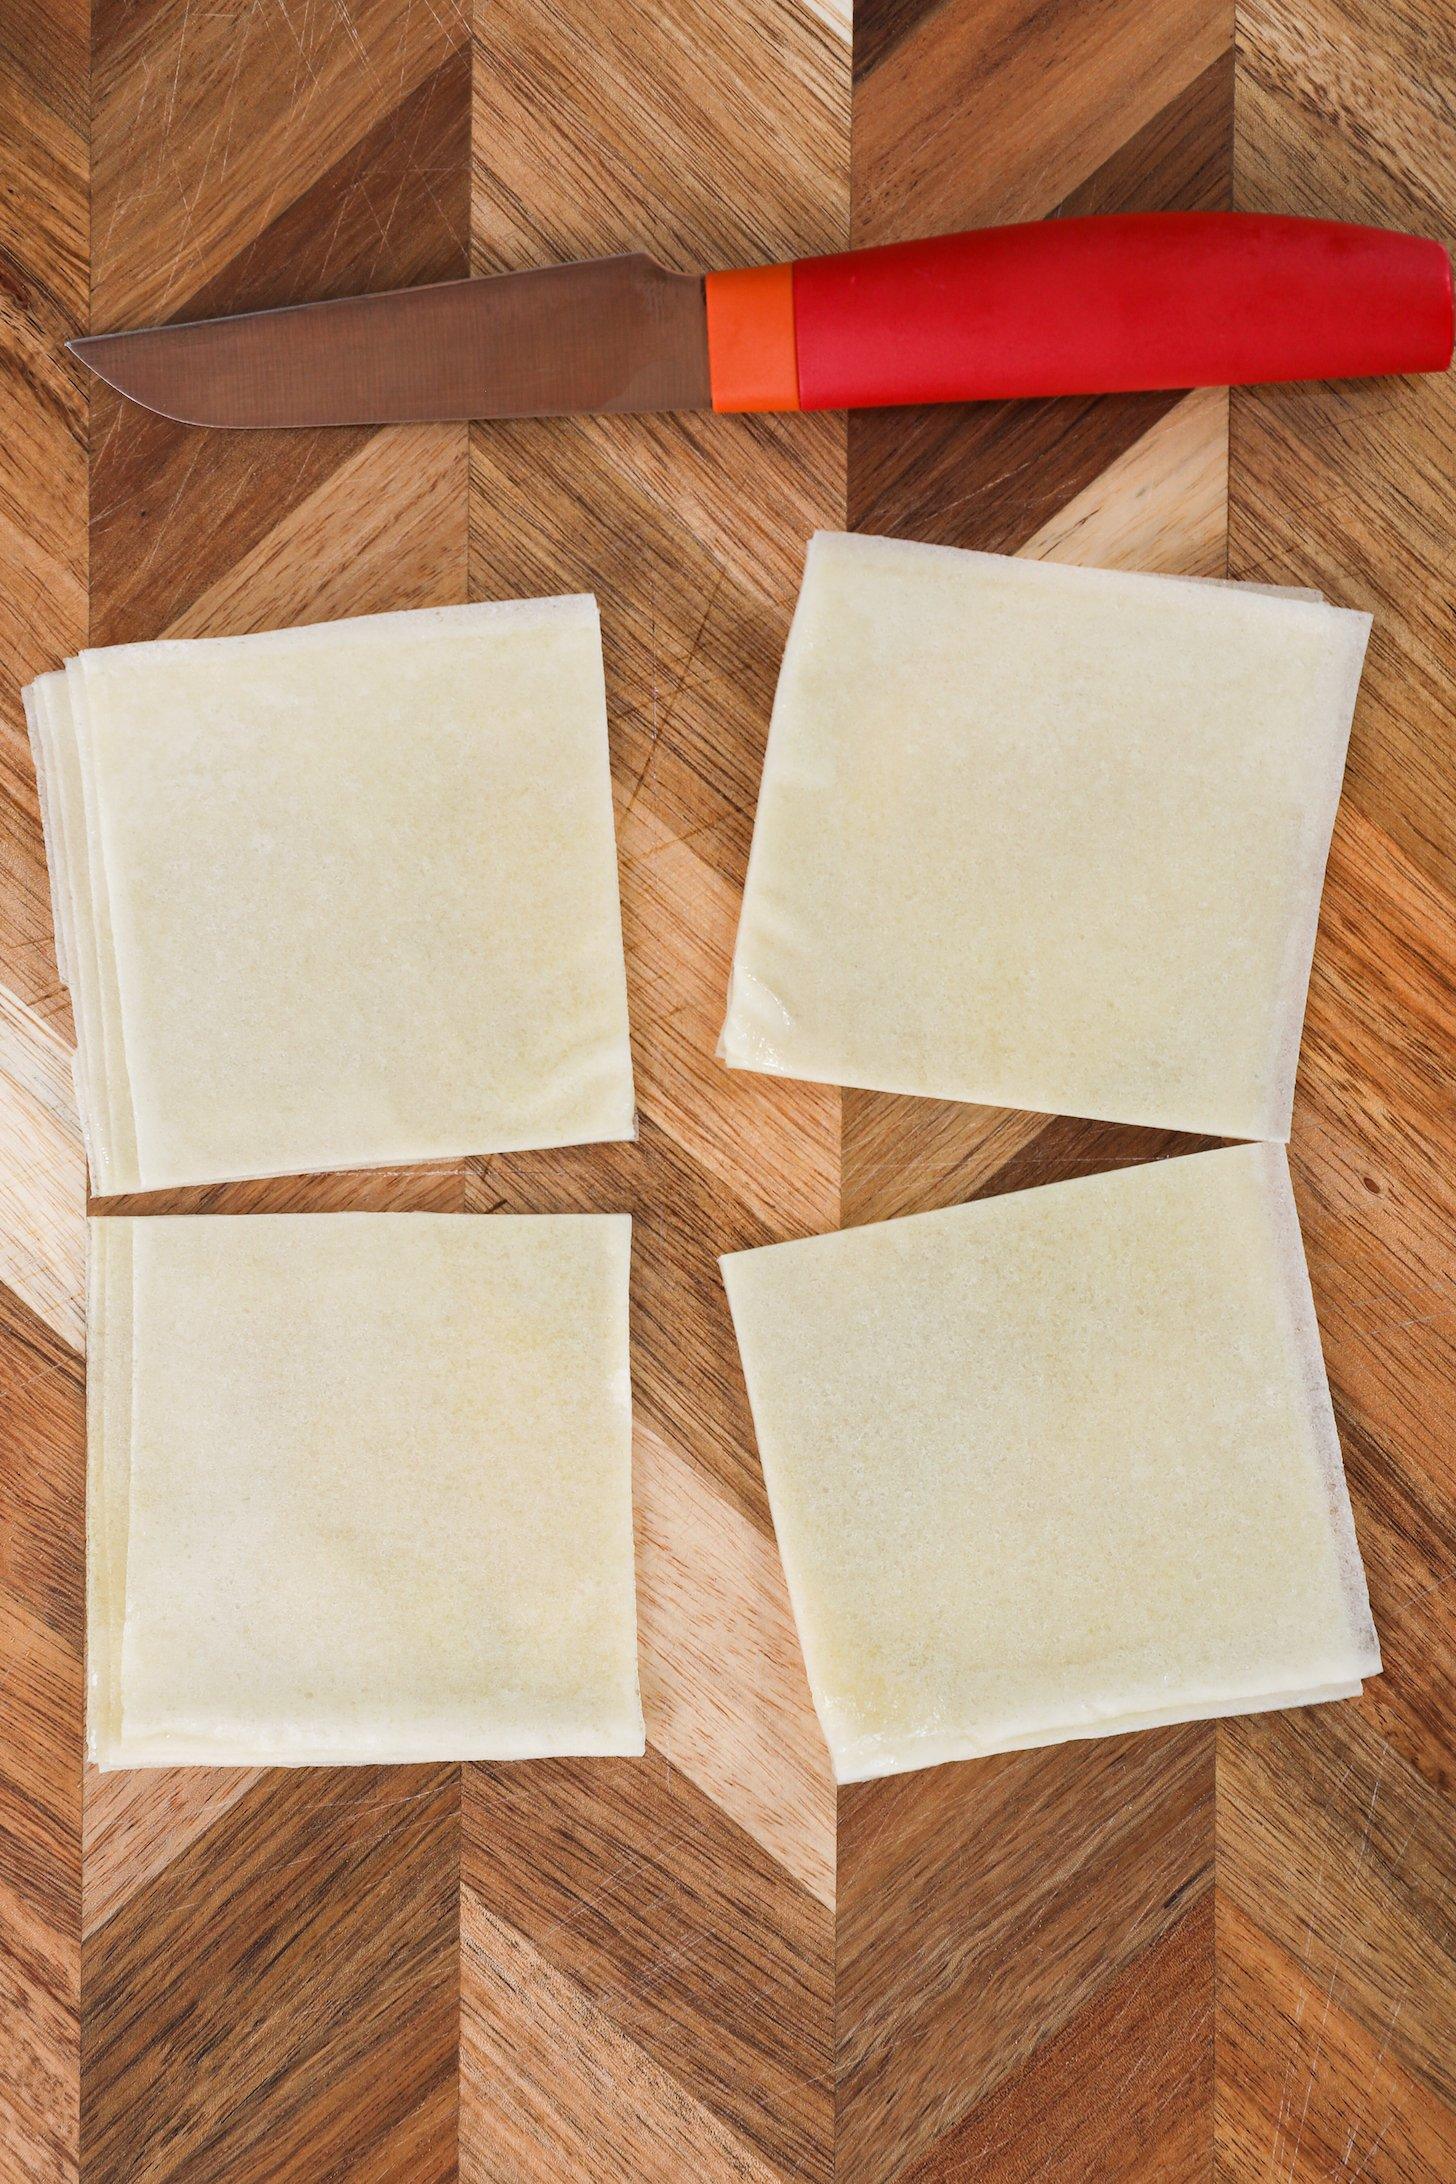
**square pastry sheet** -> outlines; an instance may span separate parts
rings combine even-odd
[[[88,1747],[102,1768],[197,1762],[263,1765],[640,1753],[645,1746],[636,1667],[628,1345],[629,1217],[538,1217],[343,1214],[92,1220],[88,1540]]]
[[[1286,1139],[1318,904],[1370,618],[1262,588],[1058,566],[870,537],[821,534],[813,540],[775,701],[721,1051],[730,1066],[856,1086],[1248,1137]]]
[[[723,1259],[775,1524],[814,1698],[840,1782],[1023,1746],[1353,1694],[1379,1665],[1284,1153],[1264,1144],[1213,1151]]]
[[[76,1004],[79,1090],[96,1188],[104,1192],[632,1136],[634,1113],[599,629],[594,600],[580,597],[424,610],[230,639],[159,642],[85,653],[27,693],[46,827],[60,957]]]

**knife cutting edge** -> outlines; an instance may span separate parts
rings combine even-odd
[[[79,339],[68,345],[101,378],[144,407],[192,424],[249,428],[673,410],[796,411],[1444,371],[1454,347],[1451,260],[1439,242],[1367,227],[1265,214],[1171,213],[1107,215],[1006,226],[708,275],[673,273],[642,253]]]

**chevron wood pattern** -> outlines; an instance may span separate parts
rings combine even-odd
[[[889,2178],[1200,2177],[1209,2171],[1214,2049],[1215,1732],[1197,1725],[1091,1746],[1068,1745],[841,1791],[838,1839],[838,2174],[850,2184]],[[1153,8],[1102,0],[1094,8],[921,10],[885,23],[856,74],[854,118],[856,241],[887,240],[914,224],[955,226],[1090,210],[1190,209],[1228,204],[1231,192],[1233,15],[1223,0]],[[850,424],[849,503],[856,527],[978,548],[1214,574],[1225,568],[1227,411],[1220,395],[1136,395],[855,417]],[[844,1092],[842,1191],[845,1219],[879,1218],[1193,1148],[1196,1141],[1162,1133]],[[1090,2095],[1100,2078],[1121,2089],[1111,2116]]]
[[[0,2179],[125,2183],[775,2184],[1367,2179],[1433,2184],[1456,2173],[1451,1352],[1456,639],[1449,620],[1451,381],[1049,403],[836,419],[625,419],[237,437],[189,432],[80,386],[60,347],[67,331],[240,308],[644,244],[678,264],[732,263],[1002,217],[1236,203],[1405,223],[1453,238],[1456,14],[1442,1],[1232,0],[857,0],[682,0],[95,0],[0,0],[0,99],[12,182],[0,213],[0,1417]],[[1357,1705],[1017,1755],[834,1793],[806,1691],[714,1257],[723,1250],[1160,1156],[1196,1141],[1112,1126],[728,1077],[713,1060],[772,686],[808,530],[840,524],[1063,559],[1312,582],[1378,616],[1318,945],[1292,1155],[1387,1671]],[[602,600],[642,1139],[637,1144],[159,1195],[132,1209],[631,1209],[645,1763],[93,1776],[81,1768],[83,1176],[19,684],[82,641],[233,631],[394,606],[592,586]]]
[[[86,625],[86,394],[61,345],[87,311],[87,9],[83,0],[9,10],[0,40],[0,109],[7,185],[0,192],[0,399],[5,455],[0,467],[0,997],[0,2174],[26,2183],[75,2175],[79,2124],[81,1788],[77,1726],[80,1717],[84,1412],[79,1211],[85,1184],[69,1082],[70,1013],[56,975],[38,810],[18,694],[22,681],[83,638]]]
[[[1374,609],[1377,633],[1333,851],[1291,1145],[1346,1459],[1359,1502],[1387,1668],[1362,1706],[1230,1725],[1218,1731],[1221,2048],[1217,2152],[1225,2175],[1424,2177],[1456,2170],[1451,1942],[1453,1649],[1453,1190],[1450,1008],[1456,964],[1456,778],[1450,765],[1456,705],[1449,665],[1450,500],[1442,483],[1456,422],[1456,381],[1317,388],[1297,415],[1286,390],[1239,391],[1231,400],[1230,573],[1252,577],[1273,566]],[[1234,182],[1239,202],[1316,213],[1338,203],[1352,217],[1453,236],[1456,152],[1450,127],[1431,125],[1456,96],[1456,16],[1448,6],[1386,20],[1357,0],[1324,0],[1306,23],[1279,0],[1256,0],[1241,21]]]

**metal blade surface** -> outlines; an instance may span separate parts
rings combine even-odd
[[[221,427],[254,428],[706,408],[712,405],[702,276],[671,273],[643,254],[632,255],[82,339],[69,347],[108,383],[141,405],[184,422]]]

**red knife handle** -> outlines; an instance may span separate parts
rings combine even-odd
[[[1450,259],[1440,243],[1369,227],[1261,214],[1177,213],[1097,216],[1000,227],[707,277],[708,329],[714,407],[720,410],[847,408],[1440,371],[1452,360],[1453,310]]]

